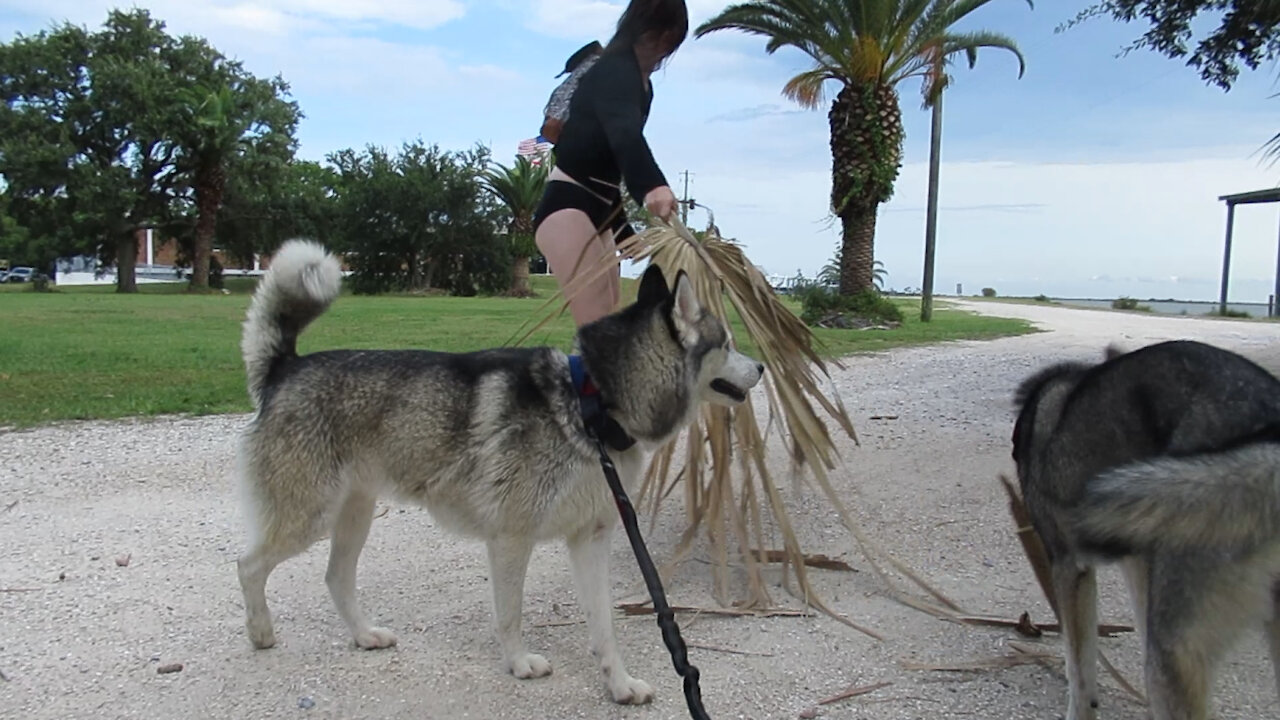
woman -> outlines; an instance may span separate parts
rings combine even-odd
[[[677,200],[653,157],[643,133],[653,95],[649,77],[681,45],[688,33],[688,15],[684,0],[632,0],[618,22],[616,32],[593,67],[583,75],[570,101],[570,111],[556,146],[556,164],[551,170],[541,203],[535,214],[535,240],[562,288],[573,295],[569,308],[578,327],[612,312],[620,297],[620,279],[617,270],[597,277],[586,283],[573,281],[580,274],[593,272],[605,255],[615,252],[615,244],[633,233],[623,210],[620,186],[624,181],[633,198],[658,218],[669,220],[677,209]]]

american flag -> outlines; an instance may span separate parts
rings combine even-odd
[[[541,164],[550,154],[553,147],[551,143],[540,135],[534,138],[525,139],[520,141],[517,148],[517,155],[528,158],[532,164],[537,165]]]

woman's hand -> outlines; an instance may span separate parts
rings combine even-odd
[[[650,213],[663,220],[669,222],[675,214],[679,203],[670,187],[663,185],[655,188],[647,193],[644,198],[644,206]]]

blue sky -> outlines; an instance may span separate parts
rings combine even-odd
[[[972,71],[962,64],[946,97],[936,289],[971,294],[988,285],[1005,294],[1216,299],[1225,211],[1218,195],[1275,186],[1280,169],[1263,164],[1257,149],[1280,128],[1275,67],[1244,76],[1229,94],[1204,85],[1190,67],[1147,52],[1115,57],[1145,27],[1097,19],[1059,35],[1053,29],[1086,4],[995,0],[968,23],[1014,36],[1027,58],[1027,74],[1019,81],[1014,57],[999,51],[984,53]],[[301,155],[316,160],[337,149],[375,144],[393,147],[416,137],[452,149],[487,144],[499,160],[510,160],[519,141],[536,133],[544,103],[568,54],[590,39],[606,40],[623,4],[614,0],[363,0],[155,0],[143,3],[175,33],[201,34],[259,75],[284,74],[306,116],[300,129]],[[803,111],[779,95],[784,81],[807,64],[793,51],[766,57],[761,40],[728,31],[687,43],[655,80],[656,98],[647,133],[656,156],[679,194],[679,172],[691,171],[691,195],[714,210],[721,230],[743,243],[750,258],[773,275],[813,274],[833,252],[839,233],[828,217],[829,157],[826,111]],[[901,88],[907,135],[904,164],[894,197],[880,215],[876,250],[894,288],[921,285],[928,123],[915,82]],[[1238,301],[1264,301],[1274,284],[1280,204],[1238,210],[1231,297]],[[0,0],[0,34],[33,33],[61,20],[97,27],[115,3],[84,0]],[[695,25],[728,4],[722,0],[689,0]]]

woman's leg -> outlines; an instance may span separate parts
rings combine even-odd
[[[618,303],[620,292],[619,268],[615,268],[598,275],[603,257],[616,253],[611,230],[606,229],[597,234],[595,226],[587,214],[581,210],[566,208],[552,213],[542,220],[535,234],[535,242],[547,261],[565,295],[570,298],[569,307],[576,325],[581,326],[594,321],[612,312]]]

